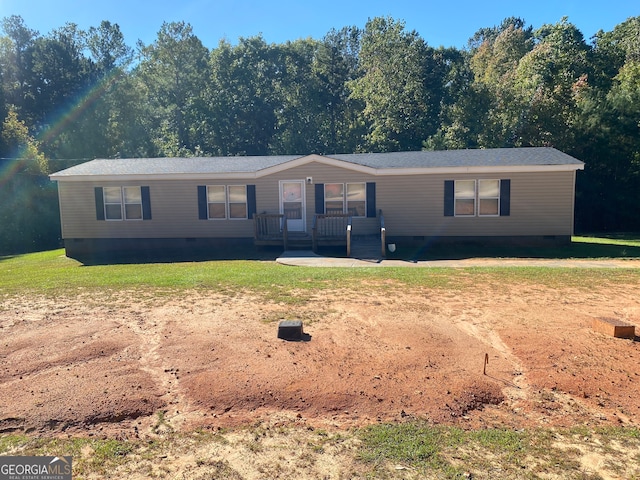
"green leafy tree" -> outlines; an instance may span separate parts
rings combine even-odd
[[[4,34],[0,39],[0,68],[3,73],[3,88],[5,100],[9,105],[14,105],[23,117],[28,117],[28,112],[23,112],[23,107],[28,84],[30,61],[30,51],[36,38],[38,38],[38,32],[28,28],[20,16],[13,15],[2,19],[0,27]]]
[[[103,75],[108,75],[116,69],[126,69],[133,59],[134,53],[133,49],[126,44],[122,33],[119,26],[108,21],[102,21],[99,27],[90,27],[86,37],[86,43],[95,64],[99,72]]]
[[[234,46],[225,41],[221,41],[216,49],[212,51],[210,61],[212,74],[209,86],[209,104],[211,109],[212,137],[210,144],[214,153],[222,155],[267,155],[272,151],[271,146],[277,126],[276,109],[282,108],[281,103],[277,96],[276,83],[280,76],[278,62],[279,53],[275,46],[267,45],[261,36],[240,39],[238,45]]]
[[[139,79],[131,76],[128,69],[133,59],[133,49],[126,45],[123,35],[118,25],[103,20],[99,27],[91,27],[86,34],[86,45],[95,69],[92,85],[78,106],[78,118],[81,134],[85,140],[82,156],[92,157],[145,156],[154,152],[145,125],[149,124],[145,120],[151,112],[145,109],[144,88]]]
[[[281,154],[298,154],[302,152],[319,153],[324,151],[322,136],[317,134],[321,131],[324,118],[320,87],[317,77],[313,73],[313,60],[318,48],[319,42],[311,39],[289,42],[272,48],[277,72],[274,82],[274,103],[276,120],[275,127],[269,148],[270,152]]]
[[[473,53],[479,48],[487,45],[491,45],[496,41],[498,36],[508,29],[519,30],[523,31],[527,37],[531,38],[533,29],[531,26],[527,27],[525,20],[519,17],[508,17],[503,20],[499,26],[487,27],[481,28],[468,40],[468,50]]]
[[[575,94],[588,79],[590,71],[590,61],[591,49],[584,41],[582,33],[565,19],[554,25],[545,25],[534,33],[538,41],[534,48],[521,59],[515,72],[515,98],[523,111],[514,131],[514,146],[536,145],[547,145],[566,150],[575,142],[575,131],[574,127],[578,111]]]
[[[470,65],[468,53],[455,50],[451,50],[449,54],[450,58],[449,70],[445,77],[445,90],[446,94],[443,99],[437,132],[426,139],[424,143],[424,148],[430,150],[439,150],[473,148],[479,147],[487,126],[487,117],[492,108],[493,96],[487,86],[479,82],[474,82],[474,75]]]
[[[208,50],[194,34],[191,26],[183,22],[163,23],[154,43],[147,46],[139,44],[141,60],[134,74],[141,79],[149,96],[152,137],[159,155],[168,156],[196,155],[200,151],[205,140],[202,129],[207,117],[206,103],[203,95],[208,77]]]
[[[366,136],[366,149],[382,151],[415,150],[420,149],[424,140],[435,132],[440,98],[437,92],[441,85],[431,83],[432,78],[430,72],[437,64],[433,57],[433,51],[415,31],[405,32],[404,23],[393,19],[379,17],[368,21],[363,34],[360,56],[360,67],[363,75],[351,82],[352,97],[365,103],[364,112],[369,130]]]
[[[359,78],[359,56],[362,31],[356,27],[345,27],[340,30],[333,29],[326,35],[318,46],[312,65],[312,72],[318,86],[319,94],[318,102],[321,109],[322,121],[319,126],[317,134],[323,153],[348,153],[362,150],[362,143],[366,132],[365,125],[365,120],[362,114],[364,107],[364,102],[350,95],[349,83]]]
[[[600,32],[596,35],[592,81],[579,90],[577,98],[580,109],[579,125],[580,134],[571,150],[587,164],[584,174],[578,178],[576,221],[579,229],[591,231],[612,231],[631,230],[636,231],[640,229],[640,199],[637,194],[640,187],[640,17],[633,17],[618,25],[610,32]]]
[[[29,68],[22,113],[34,132],[41,132],[41,145],[44,152],[51,158],[81,158],[86,151],[86,140],[82,133],[82,125],[75,109],[93,82],[95,70],[92,63],[83,53],[85,48],[84,33],[73,24],[68,24],[63,27],[53,31],[45,37],[40,37],[36,39],[30,49],[28,58]]]
[[[34,175],[50,173],[47,159],[41,151],[38,142],[30,135],[27,127],[24,121],[19,120],[17,113],[14,109],[11,109],[2,124],[2,128],[0,132],[0,149],[10,161],[20,164],[17,168],[13,166],[13,170],[24,172]]]
[[[531,28],[525,27],[525,22],[520,19],[508,18],[503,21],[499,29],[493,30],[491,35],[486,35],[486,40],[475,49],[470,61],[470,67],[473,72],[473,83],[466,101],[472,100],[465,110],[471,117],[467,122],[474,131],[474,140],[477,146],[488,148],[516,146],[520,140],[519,133],[527,102],[522,102],[515,87],[518,66],[522,60],[534,48]],[[477,104],[478,108],[474,109],[472,104]]]
[[[0,160],[0,172],[3,178],[3,184],[0,192],[0,255],[37,250],[41,248],[52,248],[58,245],[59,227],[56,192],[46,176],[49,169],[47,160],[39,148],[38,142],[29,135],[28,129],[24,122],[19,119],[15,110],[11,109],[1,125],[0,140],[0,151],[6,152],[7,157]]]

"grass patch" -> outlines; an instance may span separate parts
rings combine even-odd
[[[238,290],[249,290],[285,303],[296,303],[300,296],[327,289],[357,289],[365,280],[369,285],[382,284],[394,279],[404,283],[419,283],[432,286],[447,286],[452,278],[445,271],[433,272],[428,276],[409,273],[400,268],[381,271],[341,268],[288,267],[272,262],[229,260],[193,262],[123,264],[86,266],[64,256],[63,249],[4,258],[0,258],[0,294],[37,292],[50,295],[75,294],[85,290],[100,290],[106,293],[110,290],[141,289],[149,288],[159,292],[204,288],[231,295]]]
[[[272,301],[295,305],[306,302],[314,295],[326,290],[354,291],[366,288],[378,291],[412,288],[445,288],[459,291],[473,287],[479,283],[503,285],[507,282],[522,282],[553,286],[561,285],[588,288],[607,282],[619,283],[638,281],[640,273],[639,269],[575,269],[540,267],[470,268],[463,269],[386,267],[382,268],[324,268],[283,266],[275,262],[232,260],[193,262],[122,264],[86,266],[65,256],[63,250],[50,251],[0,258],[0,296],[35,293],[40,295],[61,296],[100,291],[102,300],[119,291],[130,290],[146,291],[155,298],[167,294],[193,289],[202,289],[232,296],[239,291],[249,291]]]
[[[121,441],[114,439],[63,438],[33,438],[21,435],[8,435],[0,437],[0,455],[25,456],[72,456],[74,478],[78,475],[103,475],[117,466],[129,461],[127,456],[136,449],[136,444],[128,441]]]
[[[582,426],[570,429],[534,429],[530,430],[486,429],[470,431],[450,426],[436,426],[420,421],[398,424],[379,424],[360,429],[338,432],[312,431],[304,427],[290,427],[266,430],[261,426],[247,427],[231,431],[173,433],[158,439],[35,438],[30,436],[10,434],[0,435],[0,455],[69,455],[73,457],[74,478],[226,478],[243,478],[237,471],[240,464],[256,474],[275,473],[278,468],[284,468],[281,478],[323,478],[324,474],[310,475],[310,469],[320,464],[322,457],[340,455],[339,471],[352,472],[349,478],[410,478],[443,479],[483,478],[518,479],[561,478],[565,479],[640,478],[640,433],[637,428],[613,427],[592,429]],[[296,462],[286,464],[291,448],[295,451]],[[587,458],[598,462],[584,463]],[[238,464],[238,452],[243,456]]]
[[[528,430],[488,429],[473,431],[464,431],[455,427],[432,426],[422,423],[414,422],[406,424],[387,424],[371,426],[360,431],[362,446],[358,454],[360,460],[371,465],[373,471],[381,476],[394,465],[400,465],[417,472],[420,478],[456,479],[473,477],[481,478],[534,479],[547,477],[573,479],[601,479],[603,472],[592,471],[580,461],[586,456],[602,456],[606,471],[624,478],[640,478],[640,467],[629,464],[629,459],[637,456],[640,449],[640,439],[637,428],[613,427],[604,429],[588,430],[583,428],[563,430],[540,429]]]
[[[463,439],[463,432],[459,429],[443,427],[433,427],[418,423],[406,423],[404,424],[388,424],[372,426],[362,430],[360,435],[363,445],[359,453],[359,457],[362,461],[374,464],[375,469],[383,469],[389,462],[407,465],[420,471],[440,471],[449,478],[453,478],[464,471],[447,461],[443,455],[446,450],[459,448]]]

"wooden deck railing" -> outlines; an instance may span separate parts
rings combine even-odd
[[[282,244],[286,251],[288,244],[288,238],[287,217],[282,214],[254,214],[254,245],[278,245]]]
[[[312,227],[312,250],[317,253],[318,246],[340,246],[344,245],[347,249],[347,255],[350,255],[351,231],[351,216],[347,214],[315,214]]]

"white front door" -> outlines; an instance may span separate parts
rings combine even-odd
[[[286,215],[288,231],[301,232],[305,232],[305,213],[306,209],[305,200],[305,180],[290,180],[288,181],[280,181],[280,213]]]

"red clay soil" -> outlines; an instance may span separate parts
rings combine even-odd
[[[182,430],[251,424],[277,415],[302,424],[344,427],[417,418],[469,428],[628,424],[640,426],[639,342],[599,334],[590,327],[594,317],[615,317],[640,326],[640,285],[603,285],[596,290],[484,284],[462,289],[406,289],[391,285],[368,287],[360,292],[323,292],[316,297],[291,304],[269,302],[245,292],[228,296],[202,291],[158,297],[132,292],[113,298],[8,298],[0,304],[0,432],[143,435],[165,429]],[[283,319],[302,319],[308,341],[292,342],[277,339],[277,323]]]

